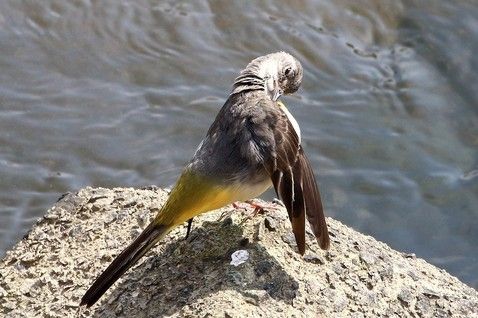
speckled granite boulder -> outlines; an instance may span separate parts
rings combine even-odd
[[[146,189],[119,188],[115,189],[87,188],[59,200],[33,228],[0,262],[0,317],[156,317],[165,316],[186,317],[474,317],[478,317],[478,292],[447,273],[414,256],[395,251],[386,245],[351,229],[332,219],[328,219],[332,242],[330,252],[320,250],[311,233],[308,233],[308,250],[303,258],[297,253],[287,214],[282,207],[251,218],[251,210],[227,208],[195,218],[194,228],[188,240],[184,240],[185,228],[177,228],[110,289],[96,305],[89,309],[78,308],[79,300],[94,279],[110,262],[145,226],[167,196],[167,192],[153,187]],[[237,267],[230,264],[232,253],[240,249],[248,251],[249,258]]]

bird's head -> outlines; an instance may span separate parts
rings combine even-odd
[[[248,85],[255,88],[262,88],[271,99],[275,102],[282,94],[290,94],[296,92],[301,85],[303,74],[303,70],[299,61],[290,54],[283,52],[278,52],[259,57],[251,61],[236,80],[234,86],[234,93],[239,87],[241,91],[246,90]]]

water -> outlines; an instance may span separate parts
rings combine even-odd
[[[303,85],[298,94],[285,100],[301,125],[305,147],[317,172],[327,214],[402,251],[413,252],[448,271],[478,289],[478,118],[476,85],[478,68],[478,4],[473,1],[344,1],[266,1],[225,3],[213,1],[186,3],[138,0],[118,1],[13,0],[0,2],[0,255],[17,241],[61,194],[89,185],[109,187],[120,186],[171,185],[192,154],[227,95],[235,76],[253,57],[280,50],[291,52],[302,61],[305,71]]]

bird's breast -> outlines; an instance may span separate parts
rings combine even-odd
[[[252,183],[247,182],[239,183],[235,185],[236,201],[243,201],[251,199],[259,196],[272,186],[271,180],[268,177],[260,181]]]

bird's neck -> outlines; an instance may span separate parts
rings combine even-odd
[[[242,74],[235,79],[231,93],[231,95],[239,93],[247,92],[252,91],[265,91],[265,80],[255,72],[246,70],[240,73]]]

